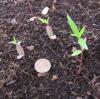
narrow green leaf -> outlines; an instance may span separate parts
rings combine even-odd
[[[84,49],[88,50],[88,47],[86,43],[86,38],[82,39],[84,38],[80,38],[78,41],[78,43],[81,47],[83,51]]]
[[[49,22],[49,17],[48,19],[38,18],[39,21],[44,24],[48,24]]]
[[[77,38],[81,37],[80,36],[80,34],[78,33],[80,33],[77,26],[70,16],[68,14],[67,17],[68,23],[71,29]]]
[[[81,54],[81,50],[76,50],[70,55],[73,56],[79,56],[77,55]]]
[[[85,27],[83,27],[80,31],[79,35],[81,35],[78,37],[81,37],[85,31]]]

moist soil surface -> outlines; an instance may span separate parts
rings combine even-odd
[[[100,99],[100,0],[44,0],[0,0],[0,99]],[[70,57],[73,47],[78,47],[74,37],[70,37],[71,31],[67,23],[66,17],[68,13],[73,19],[79,27],[86,26],[86,30],[84,35],[87,39],[87,44],[90,50],[84,51],[83,56],[83,61],[81,71],[82,72],[78,73],[78,68],[80,64],[79,59],[80,61],[80,56],[76,57]],[[34,66],[35,61],[41,58],[45,58],[51,61],[52,66],[49,72],[45,76],[41,76],[35,71]],[[35,16],[38,16],[44,18],[50,17],[49,23],[52,28],[53,32],[58,38],[52,41],[48,36],[45,29],[46,25],[40,23],[36,21],[32,22],[28,22],[28,19]],[[9,43],[14,35],[15,35],[17,39],[22,41],[22,46],[25,52],[25,56],[19,60],[17,58],[17,53],[15,45]],[[50,9],[47,15],[42,15],[41,13],[42,9],[46,6],[50,8]],[[33,45],[34,49],[32,51],[28,48]]]

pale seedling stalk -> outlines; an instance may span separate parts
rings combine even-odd
[[[7,42],[15,45],[16,45],[16,49],[18,54],[17,59],[21,59],[25,54],[22,46],[21,45],[22,42],[21,41],[17,41],[15,36],[13,36],[13,40],[11,42]]]
[[[71,55],[72,56],[77,56],[81,54],[80,65],[80,71],[81,69],[83,57],[83,52],[84,50],[88,50],[88,47],[86,43],[86,37],[84,38],[82,38],[82,36],[85,32],[85,27],[83,27],[80,31],[78,28],[76,24],[68,14],[67,17],[68,23],[73,33],[73,34],[70,35],[73,36],[77,38],[77,43],[79,44],[80,48],[81,49],[77,49],[74,51],[73,52]]]

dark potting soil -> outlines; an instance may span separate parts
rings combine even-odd
[[[100,73],[100,0],[58,0],[53,4],[54,0],[0,0],[0,99],[100,99],[100,77],[99,79]],[[87,37],[88,47],[89,45],[89,50],[84,52],[83,59],[82,70],[80,74],[77,73],[77,67],[79,66],[79,62],[80,56],[76,58],[77,57],[70,57],[72,50],[73,46],[77,46],[76,42],[75,42],[73,37],[70,37],[71,31],[67,23],[66,16],[68,14],[74,19],[78,26],[82,27],[83,25],[87,28],[84,37]],[[37,73],[34,69],[34,65],[35,61],[40,58],[45,58],[49,59],[52,65],[51,69],[46,76],[42,77],[37,77]],[[50,17],[50,24],[52,27],[54,34],[58,36],[56,40],[50,40],[47,35],[45,29],[45,25],[38,22],[28,22],[27,20],[33,16]],[[25,52],[25,57],[19,60],[16,59],[17,54],[15,45],[9,44],[9,43],[14,35],[16,35],[17,39],[23,41],[22,45]],[[41,10],[47,6],[50,8],[49,13],[45,16],[41,15]],[[31,45],[35,48],[31,51],[26,48]],[[54,75],[58,77],[55,80],[53,77]],[[55,6],[55,10],[51,7],[54,5]]]

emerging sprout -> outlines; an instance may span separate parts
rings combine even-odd
[[[55,34],[54,36],[51,26],[49,24],[49,17],[47,18],[35,17],[33,17],[29,19],[28,22],[30,22],[36,20],[36,19],[43,24],[47,25],[46,26],[46,31],[49,38],[54,40],[55,39],[57,38]]]
[[[46,24],[46,30],[47,34],[51,40],[52,38],[53,40],[57,38],[55,34],[54,36],[51,26],[49,24],[49,16],[48,19],[38,18],[38,19],[42,24]]]
[[[78,28],[74,21],[73,21],[69,15],[67,15],[68,23],[73,33],[72,35],[71,33],[71,36],[75,36],[77,39],[77,43],[80,45],[81,49],[79,50],[75,49],[77,50],[73,51],[72,56],[77,56],[83,52],[83,50],[88,50],[88,47],[86,43],[86,38],[82,38],[82,36],[85,32],[85,27],[83,27],[80,31]]]
[[[35,70],[39,73],[45,73],[49,71],[51,67],[51,65],[50,61],[44,58],[40,58],[42,59],[39,59],[36,61],[34,66]]]
[[[15,45],[16,45],[16,49],[18,54],[17,59],[21,59],[25,54],[22,46],[21,47],[21,42],[16,40],[16,38],[17,37],[13,36],[13,40],[10,42],[8,43],[11,43]]]
[[[42,10],[42,14],[45,15],[48,13],[49,9],[50,8],[46,7]]]

